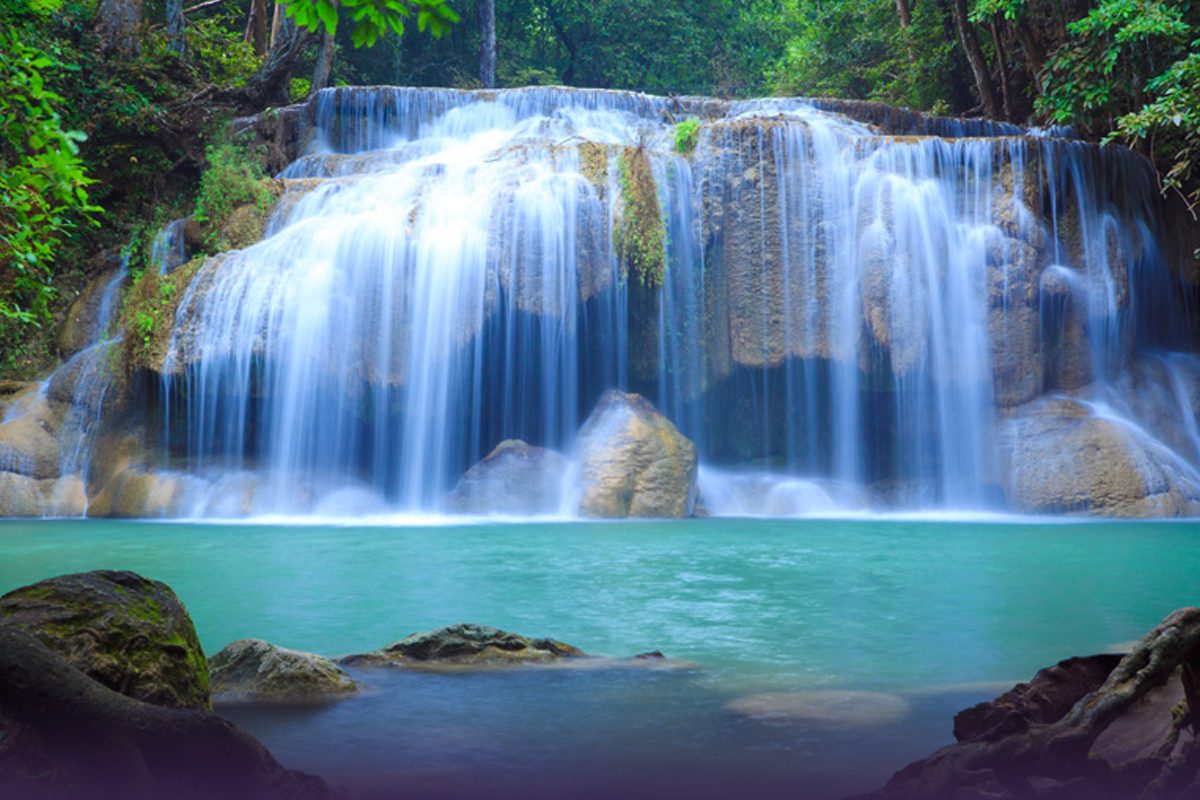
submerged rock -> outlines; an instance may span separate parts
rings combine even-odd
[[[606,518],[633,517],[686,517],[692,514],[697,496],[697,451],[695,445],[678,431],[673,424],[640,395],[609,390],[600,399],[595,409],[580,430],[578,444],[578,509],[584,516]]]
[[[858,800],[934,800],[968,798],[1015,800],[1022,798],[1153,798],[1167,800],[1196,797],[1200,764],[1200,738],[1194,733],[1200,720],[1194,676],[1200,668],[1200,608],[1185,608],[1172,613],[1123,657],[1105,656],[1068,660],[1039,673],[1029,685],[1020,685],[996,700],[961,713],[955,723],[956,742],[897,772],[883,789]]]
[[[340,664],[349,666],[490,667],[553,662],[561,659],[582,657],[586,655],[581,649],[550,638],[534,639],[488,626],[472,624],[457,624],[426,632],[415,633],[376,652],[349,656],[339,660]]]
[[[556,451],[530,445],[520,440],[504,440],[483,459],[469,469],[446,499],[447,508],[455,512],[477,514],[497,513],[504,514],[540,514],[556,512],[561,507],[564,478],[568,469],[568,463],[564,456]]]
[[[188,612],[171,589],[164,584],[127,571],[95,571],[57,577],[14,590],[0,598],[0,621],[4,626],[24,630],[93,679],[118,692],[141,701],[174,708],[208,709],[209,705],[209,674],[204,655]]]
[[[1001,425],[1000,441],[1008,501],[1013,510],[1036,513],[1083,513],[1130,517],[1194,515],[1200,512],[1200,487],[1192,476],[1191,469],[1165,447],[1123,421],[1099,416],[1083,403],[1064,398],[1049,398],[1026,405]]]
[[[899,696],[875,692],[853,691],[814,691],[810,692],[777,692],[757,694],[737,699],[726,705],[726,710],[739,715],[765,720],[826,722],[841,725],[867,726],[893,724],[907,717],[911,710],[908,702]]]
[[[358,686],[347,674],[329,659],[313,654],[287,649],[256,639],[241,639],[228,645],[208,661],[212,692],[219,700],[276,703],[313,703],[340,699],[357,692]]]

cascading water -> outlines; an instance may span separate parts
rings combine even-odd
[[[711,512],[747,513],[765,491],[788,513],[885,502],[898,507],[1002,507],[1006,468],[997,458],[1000,428],[1045,392],[1118,392],[1136,350],[1155,348],[1186,435],[1167,440],[1139,424],[1193,480],[1200,453],[1195,414],[1196,360],[1170,349],[1189,344],[1181,287],[1159,248],[1153,176],[1136,155],[1006,126],[904,117],[904,136],[842,114],[836,104],[781,100],[731,104],[613,92],[535,89],[488,92],[358,88],[321,91],[312,101],[312,149],[280,174],[286,189],[260,244],[211,259],[200,269],[180,304],[164,375],[169,450],[196,476],[241,475],[255,487],[243,511],[306,511],[335,494],[353,506],[435,510],[462,471],[505,438],[565,449],[600,392],[612,386],[642,391],[698,445],[704,462],[757,470],[721,492],[722,471],[705,473]],[[633,274],[620,240],[635,157],[649,162],[665,240],[662,279]],[[694,154],[675,153],[673,121],[692,115],[706,121]],[[1159,412],[1126,403],[1117,413],[1131,422]],[[212,513],[211,493],[188,506],[188,513]]]

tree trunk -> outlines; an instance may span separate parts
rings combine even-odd
[[[292,76],[298,61],[311,39],[307,30],[299,28],[282,14],[281,3],[277,3],[276,12],[277,26],[271,47],[262,66],[246,83],[245,87],[236,94],[246,106],[260,108],[287,100],[286,93],[287,85]]]
[[[1039,93],[1044,89],[1041,75],[1045,62],[1045,54],[1037,43],[1026,19],[1022,17],[1017,20],[1015,26],[1017,38],[1025,55],[1028,70],[1036,88]]]
[[[896,7],[900,22],[901,27],[906,29],[912,26],[911,12],[909,6],[908,0],[896,0]]]
[[[263,56],[267,53],[268,44],[267,11],[267,0],[251,0],[250,12],[247,21],[244,40],[253,45],[256,55]]]
[[[955,26],[961,44],[973,74],[985,117],[993,119],[998,118],[998,109],[991,82],[987,63],[969,18],[966,0],[953,0],[952,5]]]
[[[166,0],[165,6],[166,16],[166,27],[168,38],[168,50],[177,57],[182,58],[186,55],[185,22],[182,0]]]
[[[311,92],[319,91],[328,85],[336,43],[335,36],[328,31],[324,31],[322,38],[322,45],[316,63],[311,84]],[[337,1],[334,0],[335,11],[338,6]]]
[[[495,88],[496,54],[496,33],[495,0],[481,0],[479,6],[481,38],[480,67],[480,82],[485,89]]]
[[[269,43],[269,48],[275,48],[277,41],[282,30],[288,23],[284,10],[284,2],[281,0],[276,0],[273,12]]]
[[[1014,117],[1009,73],[1005,48],[995,22],[989,25],[998,62],[1003,111],[1005,120],[1014,122]]]
[[[137,30],[143,21],[144,15],[143,0],[100,0],[96,15],[98,32],[102,49],[107,52],[117,52],[127,55],[133,55],[139,52]]]

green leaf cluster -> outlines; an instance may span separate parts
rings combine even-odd
[[[272,198],[268,179],[257,155],[233,142],[226,141],[209,147],[207,153],[208,168],[201,176],[193,218],[204,227],[206,246],[211,253],[219,250],[221,230],[233,211],[238,207],[252,204],[262,211],[270,205]]]
[[[460,20],[459,15],[443,0],[341,0],[340,7],[349,13],[353,22],[352,41],[355,47],[371,47],[390,30],[400,37],[404,34],[406,21],[415,14],[418,30],[439,38],[449,31],[452,25]],[[312,32],[322,29],[332,35],[337,33],[340,8],[335,0],[288,0],[285,13],[298,25]]]
[[[51,56],[23,42],[18,30],[0,27],[0,267],[0,317],[34,325],[47,318],[54,291],[51,269],[59,248],[69,232],[101,211],[89,198],[88,187],[92,184],[79,153],[79,143],[86,139],[85,133],[65,127],[59,110],[67,101],[47,86],[46,73],[65,68]]]
[[[698,143],[701,124],[700,120],[695,118],[688,118],[676,124],[675,129],[674,149],[678,154],[689,155],[694,151]]]

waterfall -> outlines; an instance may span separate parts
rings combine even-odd
[[[766,491],[785,513],[878,501],[900,508],[1001,508],[1006,467],[997,457],[1002,424],[1040,397],[1063,393],[1099,402],[1194,473],[1200,460],[1195,401],[1196,371],[1180,281],[1165,258],[1152,170],[1132,152],[1074,141],[1070,131],[944,120],[831,101],[777,100],[736,103],[605,91],[541,88],[487,92],[361,87],[323,90],[310,101],[310,149],[278,175],[286,189],[259,244],[211,258],[200,268],[179,305],[163,378],[168,452],[218,487],[230,475],[252,476],[255,512],[304,512],[337,495],[364,507],[435,511],[462,472],[505,438],[566,450],[600,392],[613,386],[645,393],[700,449],[708,492],[742,514]],[[619,246],[632,157],[649,162],[664,241],[662,280],[635,275]],[[1163,390],[1148,402],[1116,402],[1137,393],[1134,366],[1153,363]],[[674,152],[674,122],[694,116],[705,122],[694,153]],[[1150,418],[1171,407],[1183,433],[1155,436]],[[190,506],[193,513],[214,513],[211,495]]]

